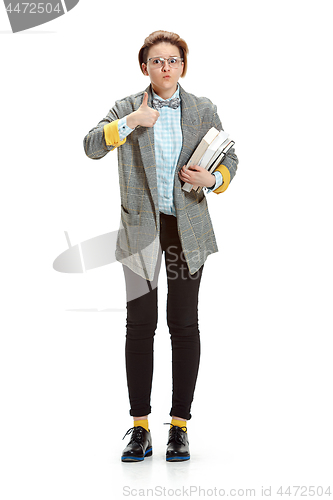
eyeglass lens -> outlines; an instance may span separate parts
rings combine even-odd
[[[149,64],[154,67],[159,68],[167,62],[170,67],[174,68],[178,68],[179,65],[181,61],[181,58],[176,57],[172,57],[168,59],[160,58],[156,57],[158,58],[152,58],[148,60]]]

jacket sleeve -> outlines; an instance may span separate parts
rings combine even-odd
[[[108,152],[113,150],[126,142],[126,138],[121,141],[119,137],[118,124],[119,118],[113,108],[104,119],[99,122],[97,126],[90,130],[88,134],[85,137],[83,142],[85,154],[92,159],[99,159],[105,156]]]
[[[223,178],[223,182],[220,187],[213,191],[214,193],[219,194],[225,191],[228,187],[230,183],[233,179],[236,173],[238,166],[239,161],[237,156],[235,153],[235,148],[231,148],[225,156],[222,163],[215,169],[215,172],[218,171],[222,174]],[[219,117],[215,109],[215,112],[213,122],[213,126],[219,130],[223,130],[223,128]]]

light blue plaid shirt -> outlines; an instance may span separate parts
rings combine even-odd
[[[181,110],[181,106],[175,109],[165,106],[159,109],[160,115],[154,126],[154,131],[155,153],[159,207],[160,212],[170,215],[176,216],[176,212],[174,204],[173,193],[175,171],[182,147]],[[124,139],[135,129],[129,128],[126,123],[126,116],[118,121],[118,129],[120,141]],[[216,183],[212,189],[204,189],[208,193],[218,188],[223,182],[223,178],[221,172],[214,172],[216,179]],[[169,100],[179,96],[179,86],[173,96]],[[153,92],[153,97],[163,101],[163,99]]]

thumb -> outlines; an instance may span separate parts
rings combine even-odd
[[[142,103],[142,106],[148,106],[148,93],[146,92],[145,91],[144,96]]]

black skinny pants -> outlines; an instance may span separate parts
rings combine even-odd
[[[123,265],[126,284],[127,298],[127,317],[125,350],[126,370],[130,404],[130,416],[143,416],[151,413],[150,401],[153,371],[153,342],[158,319],[157,308],[157,284],[163,251],[165,255],[168,288],[167,301],[167,322],[171,338],[172,356],[172,405],[170,414],[187,420],[191,418],[190,410],[193,398],[198,372],[200,356],[200,340],[198,324],[198,296],[203,266],[194,274],[190,275],[182,250],[178,234],[176,217],[160,213],[160,252],[153,282],[149,282],[150,292],[146,293],[149,284],[141,277]],[[145,290],[140,297],[140,289]]]

